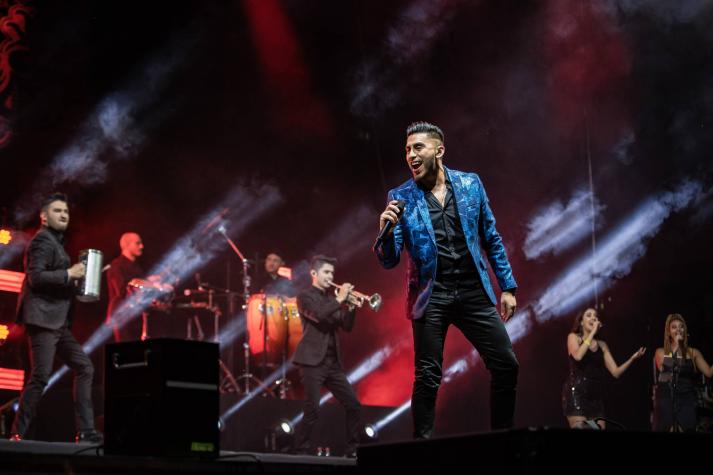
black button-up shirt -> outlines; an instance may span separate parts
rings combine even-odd
[[[472,256],[468,248],[458,211],[450,180],[446,177],[446,195],[443,207],[432,192],[425,193],[428,208],[434,231],[438,253],[437,276],[438,280],[457,277],[462,278],[476,278],[477,270]]]
[[[107,283],[108,287],[109,301],[106,314],[110,317],[119,305],[127,296],[127,284],[131,279],[144,277],[144,271],[138,263],[129,259],[122,254],[112,260],[106,274]]]
[[[272,276],[264,272],[261,273],[257,274],[251,285],[252,293],[263,293],[269,295],[284,295],[290,297],[296,296],[296,292],[290,280],[280,275]]]

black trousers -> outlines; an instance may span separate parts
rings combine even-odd
[[[415,378],[412,397],[412,410],[415,438],[428,438],[433,434],[436,396],[441,382],[444,344],[448,328],[452,324],[459,329],[479,353],[491,375],[490,397],[491,429],[512,428],[516,397],[516,388],[519,365],[508,334],[497,310],[489,300],[479,281],[470,280],[462,281],[442,279],[436,283],[423,317],[412,322],[415,356]]]
[[[346,412],[346,436],[347,444],[346,449],[347,453],[354,451],[358,447],[360,432],[360,419],[361,405],[339,362],[335,356],[328,354],[319,366],[300,366],[305,396],[304,415],[296,442],[296,451],[306,453],[311,452],[311,436],[314,426],[318,419],[318,415],[321,387],[324,385],[344,407]]]
[[[94,419],[91,392],[94,371],[91,361],[67,327],[57,330],[53,330],[27,325],[26,329],[30,343],[31,373],[30,380],[25,386],[20,398],[19,408],[14,421],[12,432],[24,437],[31,422],[35,415],[37,406],[50,377],[52,372],[54,357],[56,353],[66,365],[75,372],[74,387],[74,405],[76,421],[76,430],[81,431],[89,431],[94,429]]]

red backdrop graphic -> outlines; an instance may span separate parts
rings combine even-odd
[[[10,141],[12,137],[12,132],[10,115],[13,109],[13,89],[12,82],[13,70],[11,62],[12,55],[18,51],[28,49],[21,44],[26,32],[27,20],[33,13],[33,9],[28,2],[20,0],[0,0],[0,43],[0,148],[5,147]]]

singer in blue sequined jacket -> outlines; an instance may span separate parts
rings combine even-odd
[[[387,269],[393,268],[399,263],[404,245],[409,254],[407,315],[411,319],[417,319],[422,316],[431,296],[437,268],[437,252],[435,236],[424,193],[412,178],[398,187],[389,191],[387,202],[394,200],[401,200],[405,202],[404,214],[394,227],[392,237],[387,239],[375,251],[382,266]],[[492,303],[497,306],[495,294],[489,278],[485,261],[481,253],[481,246],[485,253],[503,292],[517,287],[501,237],[495,228],[495,219],[490,207],[484,187],[478,175],[449,169],[444,166],[444,170],[452,185],[455,200],[468,247],[476,265],[483,287]]]

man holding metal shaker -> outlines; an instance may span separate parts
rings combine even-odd
[[[30,242],[25,252],[24,263],[26,275],[18,301],[17,322],[25,325],[31,349],[31,376],[22,393],[17,414],[13,423],[11,440],[19,441],[25,436],[40,399],[51,375],[55,353],[75,372],[74,395],[77,432],[76,442],[102,443],[102,435],[95,430],[91,392],[94,370],[91,361],[70,331],[72,305],[78,282],[85,278],[86,268],[84,263],[71,264],[71,260],[64,248],[64,234],[70,221],[67,195],[56,193],[49,196],[42,204],[40,213],[41,225],[40,229]]]

